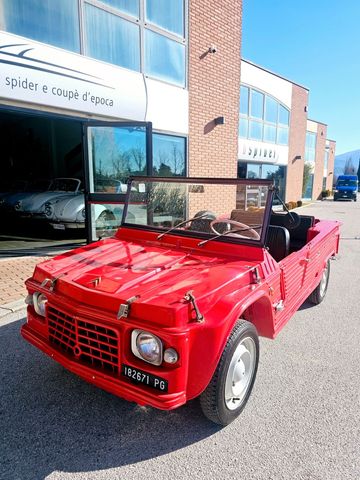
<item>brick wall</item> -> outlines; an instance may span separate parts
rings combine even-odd
[[[328,172],[326,186],[327,189],[332,190],[333,188],[334,168],[335,155],[336,147],[336,142],[331,140],[329,142],[329,154],[327,172]]]
[[[304,163],[307,114],[304,107],[308,105],[308,91],[305,89],[297,85],[293,85],[292,90],[292,103],[290,123],[289,146],[289,158],[287,172],[285,201],[296,201],[302,198],[302,190]],[[296,157],[302,157],[297,159]]]
[[[242,0],[190,0],[189,5],[189,154],[188,163],[190,176],[223,177],[237,177],[238,126],[240,78],[240,57],[241,35]],[[225,125],[215,125],[214,119],[220,116],[225,116]],[[216,53],[208,53],[209,47],[213,45],[217,47]],[[223,209],[225,199],[221,199],[220,203]]]
[[[324,124],[318,123],[317,130],[316,148],[315,155],[315,164],[314,175],[313,190],[312,199],[314,200],[321,199],[321,194],[323,181],[324,171],[324,164],[325,152],[326,140],[327,126]]]

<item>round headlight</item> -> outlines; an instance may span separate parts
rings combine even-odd
[[[46,308],[47,298],[44,294],[39,292],[35,292],[33,295],[33,302],[34,308],[37,314],[45,317],[46,313]]]
[[[46,203],[45,206],[45,215],[49,217],[52,216],[53,210],[53,209],[50,203]]]
[[[163,348],[161,340],[156,336],[148,332],[139,330],[134,330],[132,333],[132,350],[135,356],[149,363],[156,365],[160,365],[162,362],[162,352]]]
[[[81,212],[82,217],[85,218],[86,216],[86,212],[84,207]]]
[[[17,201],[14,206],[14,207],[16,210],[20,210],[21,208],[21,201]]]

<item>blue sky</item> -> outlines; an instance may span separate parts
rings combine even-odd
[[[360,148],[360,0],[306,0],[302,1],[286,0],[243,0],[242,57],[303,85],[310,89],[309,118],[323,122],[328,125],[327,137],[337,141],[336,155]]]

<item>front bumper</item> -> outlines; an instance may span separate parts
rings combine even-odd
[[[357,192],[353,191],[340,191],[334,194],[334,198],[335,200],[340,199],[348,199],[352,200],[357,198]]]
[[[69,222],[63,221],[65,222],[59,221],[55,221],[51,220],[50,222],[49,220],[49,224],[54,230],[58,230],[77,229],[84,229],[85,227],[85,223],[83,222]]]
[[[121,379],[117,379],[72,360],[54,348],[34,330],[28,324],[22,325],[21,332],[23,338],[62,365],[68,370],[90,383],[128,401],[134,402],[143,406],[149,406],[163,410],[169,410],[174,409],[186,403],[186,395],[184,391],[173,393],[153,393],[138,386]]]

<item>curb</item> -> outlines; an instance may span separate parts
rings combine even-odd
[[[24,303],[24,298],[21,298],[21,299],[1,305],[0,306],[0,318],[1,318],[11,313],[14,313],[23,309],[26,308],[25,301]]]

